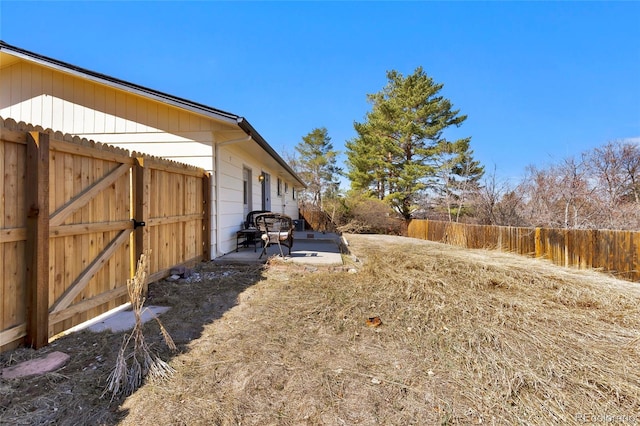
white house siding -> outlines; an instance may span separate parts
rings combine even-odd
[[[212,173],[211,216],[211,256],[220,255],[235,249],[235,234],[244,218],[242,170],[244,166],[252,170],[252,201],[254,210],[261,209],[261,185],[257,178],[263,171],[271,175],[271,191],[272,209],[297,218],[297,202],[292,200],[293,182],[288,181],[289,191],[281,197],[277,197],[277,178],[283,179],[280,171],[264,166],[264,162],[271,159],[265,152],[263,157],[246,152],[239,143],[219,147],[220,185],[216,190],[215,173],[216,163],[214,141],[222,142],[243,136],[235,123],[220,121],[99,83],[26,61],[19,61],[0,69],[0,116],[118,146],[129,150],[166,158],[200,167]],[[221,198],[216,203],[216,193]]]
[[[243,215],[242,190],[242,163],[239,163],[239,158],[235,155],[230,154],[230,150],[225,147],[220,147],[219,152],[220,157],[219,162],[220,171],[219,174],[219,197],[218,206],[219,210],[220,244],[221,255],[235,249],[235,233],[239,230]]]
[[[0,70],[0,116],[20,121],[114,145],[130,150],[167,158],[200,167],[210,172],[214,170],[212,144],[214,131],[234,128],[205,117],[100,84],[89,81],[28,62],[18,62]],[[215,209],[211,211],[211,253],[215,253],[216,241],[216,230]],[[212,189],[215,184],[212,178]]]
[[[262,206],[262,186],[258,178],[261,173],[265,172],[271,174],[271,198],[272,202],[271,211],[287,214],[296,220],[298,216],[297,201],[292,198],[294,181],[287,181],[274,170],[263,166],[257,158],[251,157],[241,148],[241,144],[233,144],[219,148],[220,175],[219,203],[220,213],[220,248],[223,254],[235,250],[236,246],[236,233],[239,229],[244,219],[243,190],[243,169],[246,168],[252,171],[251,178],[252,210],[260,210]],[[277,197],[277,182],[278,176],[284,182],[288,183],[288,192],[281,197]]]
[[[3,69],[0,90],[0,115],[44,127],[119,146],[132,151],[144,152],[201,167],[208,171],[213,171],[211,147],[213,138],[212,132],[226,128],[223,123],[218,123],[208,118],[116,89],[26,62],[19,62]]]
[[[273,190],[275,195],[273,199],[278,205],[278,211],[291,217],[294,219],[298,219],[298,208],[297,201],[293,197],[294,190],[293,189],[293,183],[287,180],[282,176],[276,176],[273,186],[275,186]],[[282,182],[281,194],[277,196],[277,179],[280,178]],[[275,206],[273,210],[276,210]]]
[[[236,233],[244,219],[243,190],[243,167],[252,170],[251,185],[252,198],[251,202],[253,210],[261,210],[261,187],[258,177],[263,169],[254,157],[252,158],[237,145],[230,145],[219,148],[220,160],[220,198],[219,207],[221,212],[220,221],[220,237],[221,241],[220,248],[224,254],[236,249]]]

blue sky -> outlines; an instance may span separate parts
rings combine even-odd
[[[278,152],[291,154],[302,137],[318,126],[327,128],[335,148],[344,151],[344,142],[354,137],[353,121],[362,121],[370,107],[365,94],[377,92],[386,85],[386,71],[394,69],[408,76],[420,65],[437,82],[445,84],[442,92],[468,119],[460,128],[448,133],[449,138],[471,136],[476,158],[503,178],[519,178],[530,163],[541,167],[613,140],[640,140],[640,2],[156,2],[17,2],[2,0],[0,7],[0,37],[7,43],[108,75],[244,116]]]

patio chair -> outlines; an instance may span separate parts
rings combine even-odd
[[[255,253],[258,242],[260,242],[260,237],[261,233],[258,229],[255,223],[255,218],[257,215],[271,212],[264,210],[258,210],[247,213],[246,220],[241,223],[241,229],[236,232],[236,252],[238,252],[241,246],[246,247],[253,245]]]
[[[255,210],[250,212],[246,215],[246,219],[243,224],[243,229],[250,229],[257,228],[255,221],[255,217],[261,214],[268,213],[272,213],[271,211],[265,210]]]
[[[293,221],[289,216],[272,213],[266,213],[255,216],[256,225],[262,234],[261,238],[264,242],[262,251],[259,257],[260,259],[266,252],[268,247],[273,244],[277,244],[280,252],[281,257],[285,257],[281,246],[287,247],[290,256],[294,238],[294,230]]]

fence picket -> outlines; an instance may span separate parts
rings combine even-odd
[[[573,266],[583,269],[601,269],[631,281],[640,281],[640,231],[590,230],[508,227],[466,224],[419,219],[413,219],[408,226],[408,237],[437,241],[470,248],[485,248],[511,252],[548,259],[555,264],[568,267]]]

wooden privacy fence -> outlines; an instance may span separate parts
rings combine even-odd
[[[585,269],[590,268],[601,269],[612,273],[618,277],[632,281],[640,281],[640,232],[626,231],[561,229],[510,227],[466,224],[427,220],[412,220],[407,228],[409,237],[441,242],[468,248],[484,248],[512,252],[524,255],[546,258],[555,264],[568,267],[573,266]]]
[[[50,337],[127,302],[127,280],[133,276],[137,258],[144,252],[148,252],[148,283],[167,276],[172,267],[209,258],[209,176],[204,170],[105,145],[0,118],[0,173],[4,178],[0,186],[0,352],[25,344],[37,347],[46,345]]]
[[[331,217],[324,211],[318,208],[308,207],[301,207],[299,210],[299,214],[306,222],[312,230],[322,232],[336,232],[336,228],[335,224],[331,221]]]

